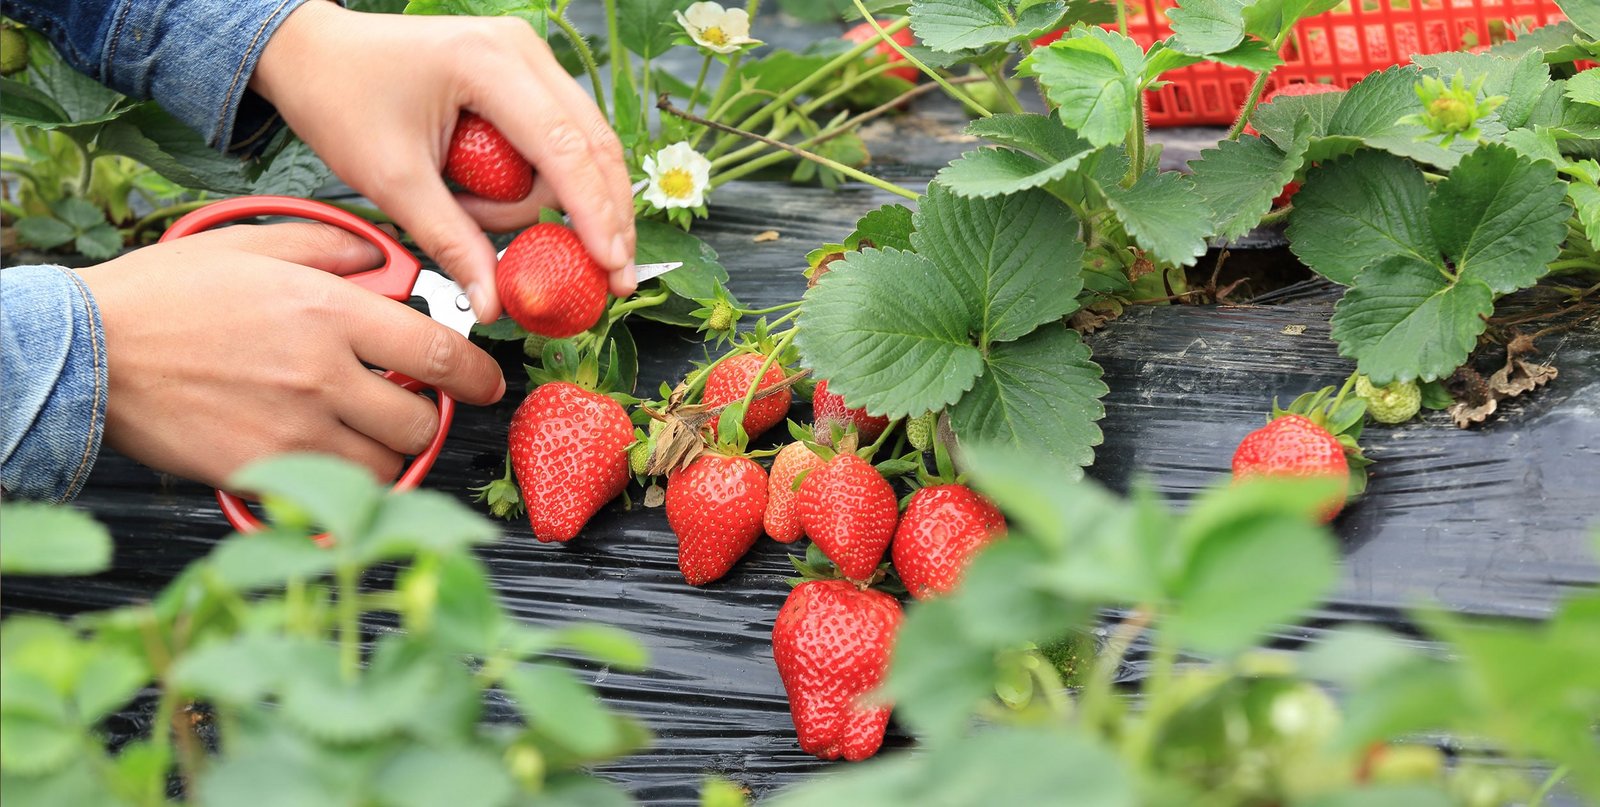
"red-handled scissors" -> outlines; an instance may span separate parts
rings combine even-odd
[[[203,207],[180,218],[159,239],[164,242],[240,220],[264,216],[280,216],[308,219],[337,226],[364,239],[381,250],[385,261],[378,268],[345,276],[349,281],[389,298],[402,302],[414,296],[426,300],[430,317],[465,336],[476,321],[467,297],[456,283],[433,271],[423,270],[417,258],[404,246],[365,219],[331,205],[307,199],[278,196],[237,197]],[[395,483],[395,489],[413,489],[425,478],[438,456],[453,419],[455,401],[440,390],[391,370],[382,376],[412,392],[435,388],[439,418],[437,431],[431,443],[415,459]],[[216,495],[224,515],[235,529],[248,534],[264,528],[240,498],[219,489]],[[319,543],[326,543],[327,535],[317,536]]]

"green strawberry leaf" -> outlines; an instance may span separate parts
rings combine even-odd
[[[1296,136],[1296,130],[1303,119],[1309,137],[1318,138],[1327,137],[1329,124],[1345,96],[1345,92],[1298,96],[1286,96],[1257,107],[1252,116],[1251,123],[1262,136],[1284,150],[1290,150]]]
[[[1483,281],[1467,278],[1452,283],[1439,266],[1410,255],[1393,255],[1360,272],[1355,284],[1335,307],[1330,336],[1338,342],[1341,354],[1358,360],[1358,369],[1379,386],[1402,380],[1432,381],[1449,375],[1467,359],[1493,310],[1494,293]]]
[[[0,573],[35,575],[85,575],[98,573],[110,567],[113,549],[111,537],[106,527],[84,513],[68,508],[29,502],[12,502],[0,505],[0,519],[6,523],[6,539],[0,543]]]
[[[1069,209],[1044,192],[1021,193],[992,201],[962,199],[934,184],[930,188],[914,218],[913,244],[954,280],[972,306],[969,330],[977,335],[979,345],[1018,339],[1041,325],[1062,318],[1077,309],[1076,297],[1082,286],[1083,244],[1071,235],[1076,232],[1076,222]]]
[[[1283,64],[1282,58],[1270,47],[1269,43],[1253,38],[1247,38],[1236,47],[1225,52],[1209,55],[1206,59],[1228,66],[1241,68],[1257,73],[1269,71]]]
[[[1551,162],[1526,160],[1510,148],[1490,143],[1467,156],[1437,188],[1429,208],[1432,231],[1441,250],[1452,259],[1461,278],[1483,280],[1494,292],[1502,294],[1532,285],[1546,270],[1546,264],[1558,255],[1571,212],[1564,202],[1566,190]]]
[[[1037,189],[1000,199],[966,199],[934,184],[917,212],[912,240],[920,254],[875,249],[848,254],[806,294],[796,341],[804,364],[829,381],[830,388],[873,413],[897,417],[938,410],[958,401],[984,370],[984,347],[1014,340],[1073,311],[1082,285],[1082,248],[1071,213],[1055,199]]]
[[[1143,54],[1130,39],[1098,29],[1091,31],[1079,30],[1046,48],[1035,49],[1018,67],[1018,76],[1034,76],[1057,107],[1061,121],[1095,146],[1103,146],[1121,142],[1134,123]]]
[[[1143,84],[1147,87],[1158,79],[1163,73],[1200,63],[1206,60],[1206,57],[1189,54],[1168,46],[1165,41],[1156,41],[1147,52],[1140,72]]]
[[[1300,20],[1326,12],[1338,6],[1342,0],[1256,0],[1244,7],[1243,14],[1247,31],[1263,40],[1272,41],[1282,32],[1291,28]]]
[[[98,260],[104,260],[116,256],[123,246],[122,234],[114,227],[107,223],[101,223],[81,232],[74,241],[74,249],[85,257]]]
[[[1206,238],[1212,227],[1212,212],[1189,177],[1171,171],[1145,173],[1128,189],[1111,182],[1101,186],[1108,203],[1120,222],[1139,245],[1160,260],[1175,266],[1188,266],[1207,251]]]
[[[1567,190],[1569,199],[1576,209],[1578,222],[1584,229],[1585,236],[1591,244],[1600,244],[1600,187],[1591,182],[1575,180],[1569,183]]]
[[[618,0],[616,13],[617,35],[623,47],[648,59],[656,57],[672,49],[675,38],[684,32],[672,12],[687,9],[690,4],[687,0]]]
[[[1066,3],[1060,1],[1019,3],[1014,10],[1003,0],[913,0],[909,9],[912,30],[918,41],[934,51],[951,52],[967,49],[984,48],[1014,40],[1042,35],[1054,27],[1066,12]]]
[[[1394,67],[1368,76],[1348,90],[1328,124],[1328,135],[1355,137],[1368,146],[1435,166],[1451,169],[1474,144],[1458,139],[1448,149],[1430,140],[1417,140],[1428,132],[1421,124],[1397,123],[1400,118],[1419,111],[1420,104],[1414,88],[1424,73],[1418,66]],[[1314,153],[1312,159],[1321,158]]]
[[[683,266],[660,276],[659,282],[676,296],[690,300],[711,299],[725,285],[729,278],[727,271],[720,263],[716,252],[702,240],[672,225],[657,221],[642,219],[636,222],[637,243],[636,260],[640,263],[671,262],[682,261]]]
[[[1006,113],[976,120],[967,127],[966,134],[982,137],[1000,145],[1019,150],[1046,161],[1058,161],[1067,159],[1083,151],[1088,147],[1085,141],[1052,116],[1027,113]]]
[[[1183,53],[1201,56],[1226,52],[1241,44],[1245,35],[1244,0],[1185,0],[1181,7],[1170,10],[1167,15],[1174,34],[1170,41],[1171,47]]]
[[[69,224],[49,215],[43,216],[26,216],[18,219],[15,225],[18,237],[24,244],[46,250],[53,249],[73,240],[77,234],[76,230]]]
[[[1011,194],[1045,185],[1061,179],[1078,166],[1082,159],[1093,151],[1092,147],[1079,154],[1059,162],[1049,163],[1024,153],[1008,149],[988,148],[970,151],[938,172],[934,180],[961,196],[986,198]]]
[[[1268,141],[1252,136],[1244,136],[1236,141],[1222,141],[1217,148],[1201,151],[1201,158],[1191,164],[1193,183],[1212,211],[1213,233],[1222,238],[1234,238],[1249,232],[1271,208],[1273,200],[1301,167],[1305,150],[1309,143],[1309,124],[1301,124],[1300,134],[1287,154]]]
[[[1310,170],[1304,186],[1296,196],[1287,235],[1295,255],[1315,271],[1335,282],[1350,286],[1363,269],[1385,259],[1403,254],[1426,264],[1438,261],[1427,213],[1429,189],[1420,171],[1410,162],[1385,153],[1366,151]]]
[[[952,425],[962,440],[1045,452],[1079,467],[1093,463],[1093,448],[1103,441],[1101,430],[1095,423],[1105,415],[1100,399],[1110,391],[1101,379],[1102,369],[1090,359],[1090,351],[1075,331],[1051,324],[1015,342],[995,345],[985,358],[985,370],[974,386],[950,411]]]
[[[1557,4],[1562,10],[1568,20],[1591,39],[1600,39],[1600,8],[1588,0],[1557,0]]]
[[[1493,55],[1517,58],[1529,52],[1540,52],[1547,64],[1569,62],[1585,58],[1591,54],[1590,50],[1593,46],[1570,21],[1563,20],[1540,27],[1519,35],[1515,39],[1501,42],[1490,48],[1487,52]]]
[[[930,260],[907,251],[874,249],[845,255],[805,296],[796,343],[804,363],[830,382],[830,387],[872,412],[896,417],[941,408],[958,400],[982,370],[982,355],[971,339],[972,316],[961,287]]]
[[[1592,70],[1587,70],[1568,79],[1565,84],[1565,96],[1573,102],[1600,106],[1600,72]]]
[[[507,804],[517,788],[501,759],[485,750],[466,747],[434,748],[418,745],[405,748],[385,762],[374,777],[374,795],[385,807],[427,807],[446,803],[463,807],[496,807]]]
[[[852,250],[860,249],[864,241],[879,249],[898,249],[904,251],[912,251],[911,234],[913,230],[913,212],[903,205],[889,204],[868,212],[857,223],[855,229],[845,241],[845,248]]]

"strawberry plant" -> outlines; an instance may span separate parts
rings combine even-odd
[[[1420,650],[1413,639],[1366,627],[1338,631],[1304,653],[1288,654],[1262,646],[1329,592],[1337,579],[1336,544],[1315,517],[1338,484],[1324,480],[1260,480],[1203,491],[1179,516],[1141,484],[1125,501],[1076,476],[1077,467],[1046,455],[970,444],[965,447],[975,485],[1008,512],[1011,534],[979,552],[954,593],[910,605],[898,630],[887,678],[870,703],[894,703],[896,720],[918,736],[916,753],[895,753],[784,792],[769,803],[786,807],[848,803],[903,805],[942,803],[954,792],[1004,803],[1054,803],[1063,795],[1098,805],[1182,804],[1257,805],[1492,805],[1541,802],[1558,780],[1591,799],[1600,798],[1600,748],[1592,729],[1600,693],[1593,671],[1600,662],[1600,600],[1593,591],[1575,591],[1544,624],[1473,621],[1421,606],[1413,613],[1417,629],[1454,661]],[[1099,612],[1117,615],[1093,666],[1071,691],[1039,651],[1090,627]],[[1399,738],[1455,732],[1518,762],[1544,760],[1556,766],[1543,783],[1527,780],[1501,761],[1449,763],[1435,745]],[[1131,652],[1139,656],[1141,707],[1132,708],[1117,695],[1120,663]],[[774,637],[795,627],[781,615]]]
[[[239,473],[237,484],[263,494],[273,522],[263,534],[228,536],[149,603],[59,620],[30,615],[9,615],[1,628],[0,780],[8,805],[308,804],[491,805],[628,801],[614,786],[581,772],[585,765],[626,753],[649,738],[641,724],[603,708],[593,691],[551,654],[570,651],[628,669],[645,664],[644,650],[622,632],[579,624],[548,631],[519,624],[500,607],[472,547],[494,539],[494,529],[449,497],[429,491],[386,492],[355,467],[322,458],[289,456],[257,464]],[[108,567],[113,547],[104,527],[66,508],[7,504],[0,570],[7,574],[90,574]],[[99,733],[103,719],[134,701],[145,706],[155,700],[149,732],[109,751]],[[489,699],[511,700],[516,716],[485,720]],[[335,536],[328,549],[310,542],[314,524]],[[400,631],[374,630],[373,618]]]

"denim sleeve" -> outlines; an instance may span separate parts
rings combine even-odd
[[[60,266],[20,266],[0,270],[0,488],[7,497],[62,502],[72,500],[82,488],[99,453],[105,418],[108,382],[106,351],[100,313],[87,287],[75,273]]]
[[[247,150],[280,124],[274,108],[246,87],[267,42],[287,16],[307,0],[9,0],[5,13],[48,37],[70,66],[123,94],[140,99],[154,99],[177,118],[203,135],[210,146],[227,151]]]

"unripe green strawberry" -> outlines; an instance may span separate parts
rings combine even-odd
[[[1421,389],[1414,381],[1398,381],[1382,387],[1375,386],[1365,375],[1357,377],[1354,389],[1356,395],[1366,401],[1368,412],[1376,422],[1391,424],[1401,423],[1411,419],[1421,410]]]
[[[640,439],[629,448],[629,464],[631,472],[637,476],[644,475],[652,449],[652,443],[647,439]]]
[[[14,28],[7,27],[0,30],[0,76],[11,76],[27,68],[29,61],[29,42],[22,32]]]
[[[936,424],[936,414],[928,412],[906,421],[905,431],[908,442],[919,451],[926,451],[932,448]]]
[[[707,327],[713,331],[725,331],[732,325],[735,311],[730,304],[719,300],[713,306],[707,320]]]
[[[530,333],[525,338],[523,344],[523,348],[524,355],[531,359],[540,359],[543,354],[543,350],[546,344],[552,341],[550,337],[536,333]]]

